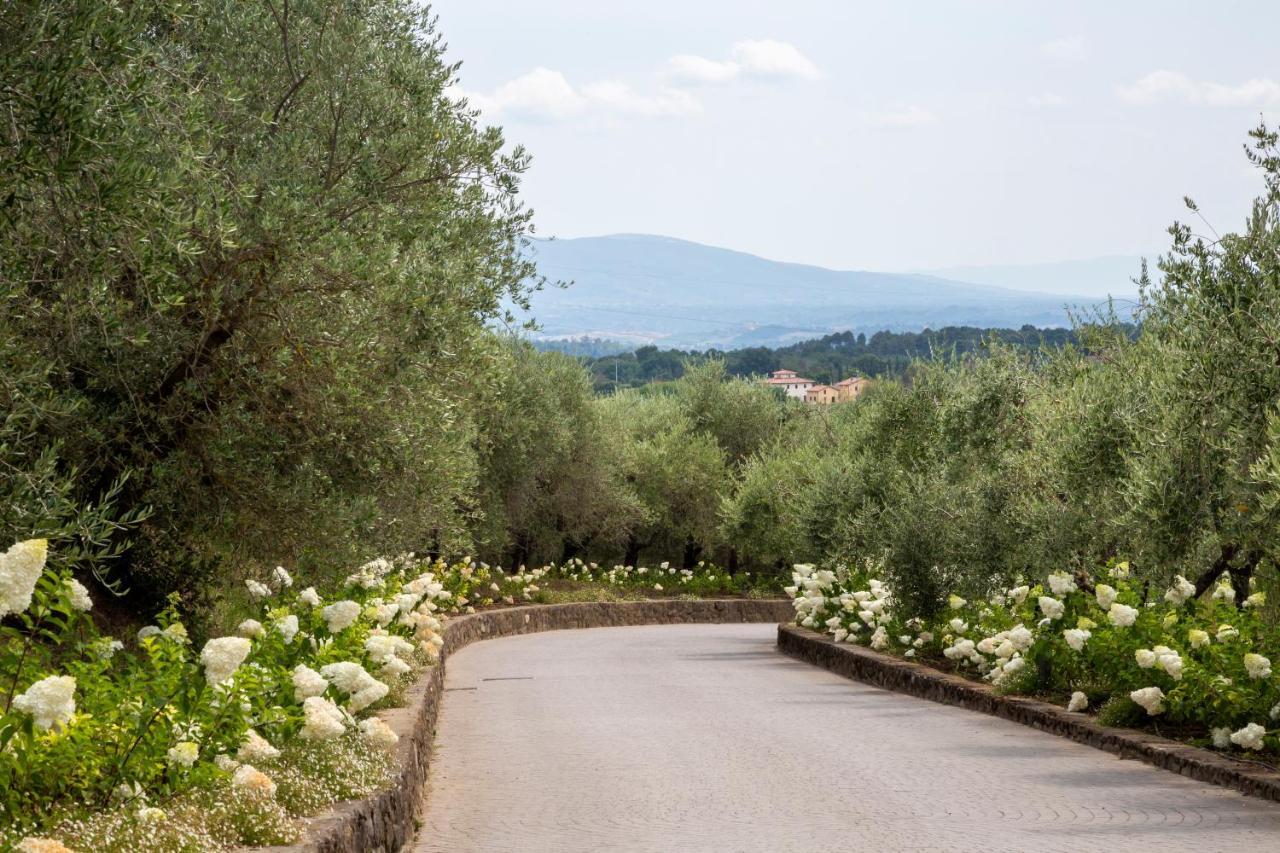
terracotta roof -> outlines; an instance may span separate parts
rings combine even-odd
[[[814,384],[813,380],[802,377],[794,376],[789,377],[772,377],[762,380],[767,384],[786,385],[804,383]]]

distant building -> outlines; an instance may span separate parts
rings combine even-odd
[[[836,383],[834,388],[837,393],[837,400],[841,402],[852,400],[857,398],[872,383],[868,379],[861,377],[851,377]]]
[[[794,371],[782,369],[774,371],[769,378],[763,380],[765,384],[783,389],[787,396],[800,400],[805,400],[806,392],[816,384],[813,380],[801,377]]]
[[[804,392],[804,399],[806,403],[821,405],[830,405],[838,401],[839,397],[839,393],[836,388],[828,385],[820,384],[816,384]]]

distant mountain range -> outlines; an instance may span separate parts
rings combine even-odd
[[[757,345],[776,346],[840,331],[909,331],[946,326],[1015,327],[1057,327],[1069,325],[1067,307],[1092,306],[1106,293],[1128,296],[1136,290],[1127,279],[1137,273],[1138,259],[1111,258],[1032,267],[990,267],[920,273],[839,271],[801,264],[776,262],[745,253],[662,236],[621,234],[608,236],[534,242],[533,255],[540,273],[552,281],[573,282],[568,288],[549,287],[532,298],[532,315],[542,327],[536,336],[544,340],[589,337],[668,347],[731,349]]]

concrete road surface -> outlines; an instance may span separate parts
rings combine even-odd
[[[478,643],[450,657],[425,814],[415,851],[549,851],[985,851],[1254,851],[1280,850],[1280,806],[1190,780],[1015,724],[848,681],[775,652],[773,625],[688,625],[557,631]]]

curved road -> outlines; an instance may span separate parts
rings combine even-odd
[[[688,625],[558,631],[490,641],[468,647],[450,658],[424,821],[415,851],[432,851],[663,851],[1113,851],[1121,847],[1168,851],[1263,851],[1280,844],[1280,806],[1196,782],[1012,723],[848,681],[775,652],[773,625]]]

